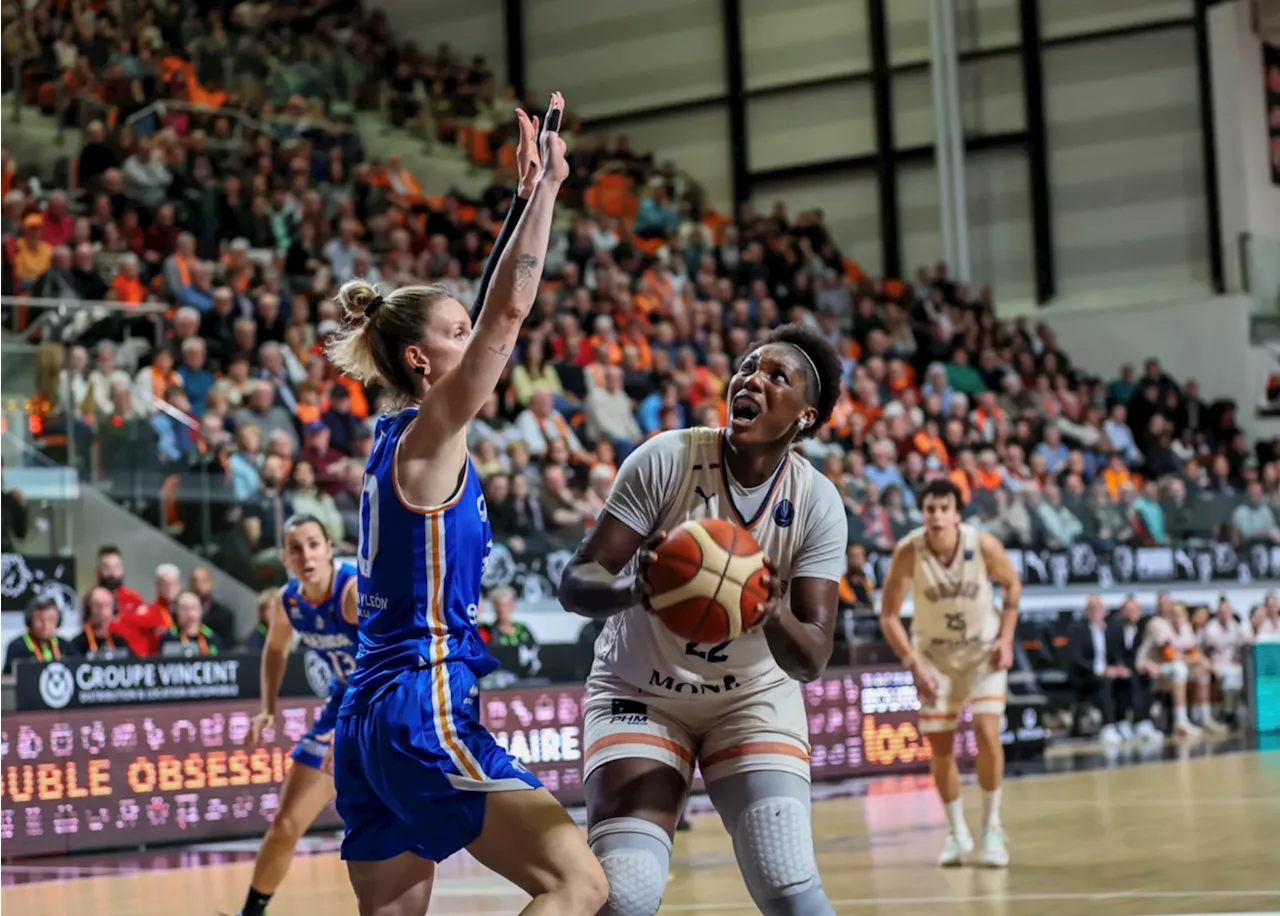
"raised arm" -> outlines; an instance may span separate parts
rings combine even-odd
[[[477,294],[471,313],[473,325],[478,323],[493,274],[517,224],[521,218],[534,191],[541,171],[541,159],[539,153],[539,119],[535,115],[531,120],[523,109],[517,109],[519,140],[516,154],[518,173],[517,192],[511,203],[499,233],[486,262],[477,286]],[[549,130],[556,131],[556,125],[549,125]]]
[[[564,142],[556,133],[542,132],[542,170],[527,206],[499,260],[482,310],[457,367],[429,389],[421,404],[420,419],[413,427],[414,449],[418,454],[430,454],[459,433],[491,395],[513,351],[521,326],[533,307],[540,284],[557,194],[568,173]],[[557,92],[550,103],[553,110],[563,108],[563,99]]]
[[[994,583],[1000,586],[1003,594],[1001,624],[994,652],[996,666],[1005,670],[1012,667],[1014,641],[1019,612],[1022,588],[1021,580],[1001,542],[990,534],[984,532],[979,534],[979,542],[988,573]]]

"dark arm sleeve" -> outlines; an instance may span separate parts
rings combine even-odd
[[[487,259],[478,284],[476,298],[471,313],[473,325],[477,322],[487,296],[488,287],[503,250],[513,233],[527,205],[528,201],[517,194],[512,199],[510,207],[497,238]]]

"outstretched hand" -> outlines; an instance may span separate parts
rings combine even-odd
[[[540,120],[536,115],[531,118],[523,109],[517,109],[516,113],[519,131],[519,138],[516,157],[518,174],[517,195],[527,200],[532,194],[535,183],[541,171],[541,161],[539,137]]]
[[[541,135],[540,144],[542,169],[541,174],[558,183],[563,181],[568,177],[569,167],[566,156],[567,148],[565,143],[558,132],[565,106],[563,94],[555,91],[550,98],[544,128]]]

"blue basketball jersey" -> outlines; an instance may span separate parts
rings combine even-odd
[[[403,434],[418,413],[415,407],[379,419],[376,429],[374,446],[366,468],[361,505],[358,555],[359,577],[359,649],[341,715],[359,711],[406,671],[457,662],[466,665],[479,677],[496,669],[497,663],[488,652],[477,627],[482,577],[493,544],[487,510],[478,474],[468,458],[453,496],[437,507],[416,507],[401,498],[397,484],[396,453]]]
[[[345,684],[354,667],[358,643],[357,626],[349,623],[343,618],[341,607],[342,595],[350,580],[357,576],[357,569],[350,564],[336,563],[331,593],[321,602],[313,604],[304,597],[301,582],[293,578],[283,587],[282,596],[285,613],[304,646],[315,651],[330,667],[335,683]]]

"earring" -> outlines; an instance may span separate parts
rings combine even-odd
[[[413,371],[420,376],[425,376],[426,372],[425,367],[419,365],[413,366]]]

